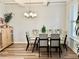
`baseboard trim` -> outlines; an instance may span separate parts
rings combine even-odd
[[[78,56],[78,55],[70,46],[69,48]]]

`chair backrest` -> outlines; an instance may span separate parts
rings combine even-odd
[[[47,46],[48,46],[48,34],[39,34],[39,46],[44,46],[42,47]]]
[[[39,34],[39,38],[42,39],[47,39],[48,38],[48,34]]]
[[[66,44],[67,38],[67,34],[65,37],[64,44]]]
[[[51,39],[59,39],[60,38],[60,34],[51,34]]]
[[[26,32],[26,35],[29,36],[29,32]]]
[[[61,33],[61,29],[54,29],[52,33],[55,34],[60,34]]]
[[[60,35],[58,34],[51,34],[50,45],[52,47],[59,47],[60,45]]]
[[[52,34],[53,30],[52,29],[48,29],[47,33],[50,34]]]
[[[32,32],[32,34],[37,35],[39,34],[39,30],[35,29],[33,29]]]

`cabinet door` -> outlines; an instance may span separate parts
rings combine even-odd
[[[2,33],[0,33],[0,48],[2,48]]]
[[[6,29],[2,29],[2,46],[4,47],[8,46],[7,45],[8,40],[7,42],[8,37],[7,39],[7,33]]]
[[[12,41],[11,31],[8,27],[7,29],[7,35],[8,41],[7,39],[9,45],[10,43],[11,45]]]
[[[12,43],[12,38],[11,29],[9,28],[3,28],[2,31],[2,48],[4,48],[8,46]]]

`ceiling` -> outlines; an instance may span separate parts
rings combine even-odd
[[[57,3],[66,2],[66,0],[0,0],[0,3],[5,3],[3,4],[10,5],[17,4],[23,6],[27,5],[26,4],[39,5],[44,5],[48,6],[50,2],[51,3]]]
[[[67,0],[0,0],[0,2],[4,3],[9,2],[26,2],[24,3],[31,2],[62,2]]]

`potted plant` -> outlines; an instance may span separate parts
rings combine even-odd
[[[4,16],[5,20],[4,20],[6,24],[6,28],[7,27],[7,23],[12,19],[12,13],[13,12],[4,14]]]
[[[42,31],[42,33],[45,33],[46,32],[46,28],[43,24]]]
[[[78,35],[79,37],[79,14],[76,21],[76,35]]]

